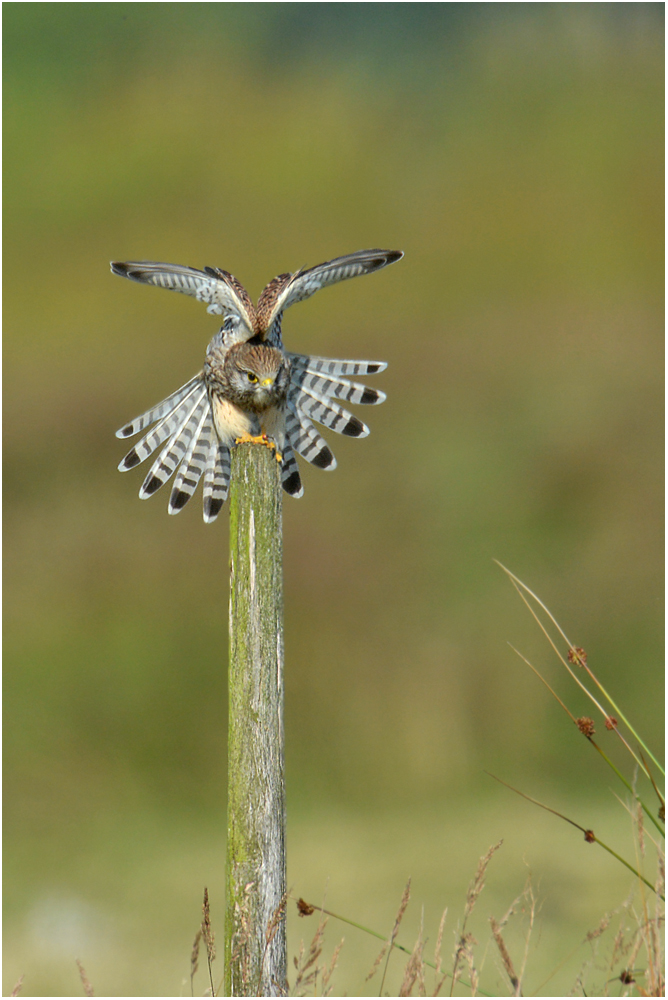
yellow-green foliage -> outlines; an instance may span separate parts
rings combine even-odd
[[[364,816],[367,809],[435,814],[490,795],[485,766],[531,791],[595,794],[595,768],[582,772],[582,748],[504,643],[510,639],[536,662],[540,641],[492,559],[496,557],[530,582],[573,633],[651,743],[660,727],[662,254],[662,7],[657,4],[5,4],[5,649],[6,875],[12,980],[41,968],[46,993],[76,953],[97,991],[180,989],[158,950],[182,951],[184,977],[203,884],[222,918],[223,846],[218,875],[189,860],[174,877],[192,888],[192,915],[160,896],[159,914],[141,914],[141,972],[127,957],[128,912],[135,893],[145,902],[161,863],[175,865],[183,830],[201,828],[218,837],[224,826],[227,517],[206,528],[196,498],[177,519],[166,516],[166,495],[138,502],[139,474],[118,475],[114,429],[196,373],[217,321],[189,299],[120,282],[108,273],[109,259],[156,259],[231,269],[255,296],[272,275],[367,246],[400,247],[407,257],[389,271],[328,290],[285,314],[287,347],[330,356],[387,359],[389,371],[374,381],[389,401],[368,413],[373,434],[365,441],[336,440],[338,471],[304,470],[305,498],[285,501],[286,709],[289,822]],[[400,823],[406,837],[387,856],[388,924],[408,874],[410,824]],[[499,830],[480,829],[461,868],[463,884]],[[93,938],[113,951],[107,982],[96,982]],[[527,819],[525,855],[533,868],[539,851]],[[582,915],[582,937],[612,899]],[[444,842],[431,869],[448,868],[450,848]],[[341,862],[321,857],[322,886]],[[291,885],[299,892],[299,858],[289,857]],[[520,862],[507,897],[514,898],[524,881]],[[149,861],[137,866],[138,844],[150,845]]]

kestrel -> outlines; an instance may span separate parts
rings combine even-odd
[[[328,285],[380,269],[402,258],[404,252],[374,249],[355,252],[310,268],[279,275],[265,287],[255,307],[246,290],[232,274],[218,268],[195,269],[185,266],[152,262],[111,262],[111,272],[137,281],[187,294],[207,304],[207,312],[223,316],[223,325],[210,342],[203,370],[170,396],[117,431],[116,437],[129,438],[153,425],[120,462],[119,471],[131,470],[161,448],[141,487],[139,497],[146,500],[177,471],[167,510],[173,515],[185,507],[203,475],[203,511],[205,523],[214,521],[228,494],[230,475],[230,449],[240,442],[256,441],[274,449],[281,466],[283,490],[297,498],[304,493],[294,452],[321,469],[334,470],[337,461],[312,421],[350,437],[365,437],[370,429],[340,405],[338,399],[355,404],[380,404],[386,394],[350,380],[348,376],[375,374],[387,368],[384,362],[335,360],[285,351],[281,340],[282,311]]]

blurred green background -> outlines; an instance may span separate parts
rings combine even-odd
[[[663,4],[13,3],[4,6],[5,124],[5,879],[5,996],[23,972],[25,996],[81,994],[74,957],[81,959],[98,995],[189,995],[189,960],[205,884],[222,945],[224,888],[228,518],[203,526],[200,493],[177,519],[166,516],[166,490],[144,505],[136,497],[142,476],[115,472],[124,451],[113,431],[196,373],[217,322],[198,303],[112,278],[109,259],[153,259],[231,269],[255,297],[273,275],[366,247],[402,248],[406,259],[385,272],[329,290],[285,314],[286,346],[327,356],[386,359],[390,368],[372,383],[389,394],[386,405],[366,412],[373,434],[364,442],[330,438],[340,466],[333,476],[307,466],[303,500],[285,499],[286,685],[289,884],[296,894],[389,934],[405,881],[413,876],[413,899],[399,940],[412,948],[422,905],[432,954],[441,910],[450,907],[444,942],[447,964],[477,858],[503,836],[473,930],[483,942],[489,913],[500,918],[532,873],[542,907],[529,956],[527,992],[566,993],[590,952],[581,940],[628,892],[632,879],[579,834],[493,783],[485,768],[572,816],[632,858],[631,825],[611,793],[612,777],[507,643],[531,657],[577,714],[591,714],[493,559],[501,560],[538,592],[655,749],[662,735]],[[331,921],[325,954],[346,934],[333,994],[378,992],[378,981],[363,982],[377,952],[374,939]],[[315,929],[289,912],[290,953]],[[490,951],[481,985],[506,993]],[[383,987],[397,995],[399,961]]]

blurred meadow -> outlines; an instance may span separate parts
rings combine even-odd
[[[81,995],[75,958],[81,959],[97,995],[189,995],[190,952],[207,884],[214,928],[223,944],[228,530],[225,513],[209,528],[202,523],[201,491],[176,519],[166,515],[167,489],[145,504],[136,497],[143,475],[115,471],[125,449],[113,431],[196,374],[218,321],[191,299],[120,281],[109,273],[109,260],[151,259],[230,269],[255,297],[273,275],[366,247],[403,248],[406,259],[381,273],[326,290],[285,314],[284,339],[290,349],[330,356],[387,360],[388,371],[369,382],[389,394],[385,405],[363,412],[373,432],[364,442],[327,435],[340,464],[332,476],[301,463],[306,495],[284,501],[289,886],[294,893],[388,935],[408,877],[414,894],[398,940],[412,949],[422,908],[430,958],[446,904],[445,967],[478,858],[501,838],[471,930],[482,941],[489,913],[500,919],[531,874],[540,908],[528,958],[526,990],[553,996],[568,993],[592,951],[584,936],[628,896],[634,878],[578,832],[492,782],[485,769],[578,820],[633,861],[631,827],[608,771],[508,643],[532,660],[577,715],[591,714],[493,558],[499,559],[540,595],[657,753],[662,735],[663,4],[319,3],[11,3],[4,6],[5,127],[4,510],[5,996],[24,973],[24,996]],[[345,935],[333,995],[378,993],[379,979],[364,983],[381,943],[330,919],[325,954]],[[289,909],[290,957],[316,928]],[[481,985],[496,996],[508,991],[490,948]],[[383,990],[396,992],[400,963],[393,958]],[[631,772],[598,719],[601,743]],[[595,996],[607,973],[593,970],[586,991]]]

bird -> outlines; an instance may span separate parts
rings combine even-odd
[[[184,508],[203,479],[203,516],[206,524],[215,521],[228,495],[231,473],[230,449],[242,443],[259,443],[273,450],[280,465],[283,490],[295,498],[304,495],[295,453],[322,470],[334,470],[337,461],[315,423],[350,437],[366,437],[370,431],[366,424],[346,410],[339,401],[365,405],[382,403],[387,395],[350,378],[380,373],[388,366],[382,361],[339,360],[285,351],[281,329],[284,310],[329,285],[378,270],[403,258],[403,251],[369,249],[341,256],[315,266],[280,274],[267,284],[255,306],[245,288],[232,274],[218,267],[197,268],[151,261],[111,262],[112,274],[188,295],[206,304],[208,314],[222,316],[222,325],[209,343],[203,369],[172,394],[119,429],[115,435],[124,440],[146,431],[119,463],[119,472],[138,466],[160,449],[140,488],[139,497],[147,500],[176,473],[168,504],[168,513],[175,514]]]

